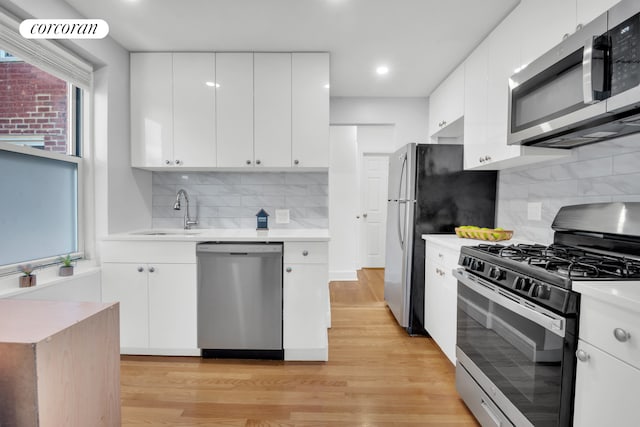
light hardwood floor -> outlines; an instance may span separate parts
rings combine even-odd
[[[331,282],[332,328],[329,332],[329,362],[295,362],[222,360],[179,357],[122,357],[121,370],[122,426],[152,425],[165,426],[470,426],[478,425],[455,392],[454,368],[430,338],[408,336],[397,324],[383,301],[383,269],[366,269],[359,272],[359,282]]]

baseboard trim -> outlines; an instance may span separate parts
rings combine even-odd
[[[329,274],[329,280],[332,281],[356,281],[358,280],[357,273],[354,269],[353,271],[330,271]]]

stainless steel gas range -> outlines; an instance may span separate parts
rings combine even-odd
[[[580,297],[571,288],[578,281],[640,280],[640,203],[601,203],[561,207],[552,225],[555,232],[553,245],[482,245],[462,248],[458,268],[454,273],[458,280],[457,349],[456,383],[459,394],[483,426],[571,426],[572,420]]]

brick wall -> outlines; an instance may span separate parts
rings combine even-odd
[[[0,62],[0,135],[35,135],[44,137],[45,149],[60,152],[66,151],[67,137],[67,83],[25,62]]]

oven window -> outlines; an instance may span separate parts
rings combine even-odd
[[[564,345],[564,339],[541,326],[507,309],[459,283],[458,290],[457,345],[466,355],[535,426],[558,426],[560,411]]]

